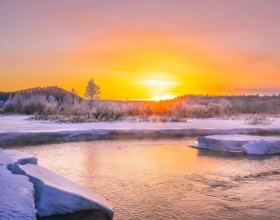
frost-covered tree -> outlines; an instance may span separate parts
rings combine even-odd
[[[77,93],[75,89],[73,87],[71,90],[71,97],[72,105],[74,105],[77,99]]]
[[[231,111],[232,107],[232,103],[228,100],[223,98],[224,99],[221,99],[219,103],[221,112],[223,114],[229,113]]]
[[[43,114],[48,105],[48,101],[44,95],[33,95],[27,100],[25,102],[23,106],[23,112],[26,114]]]
[[[49,99],[47,99],[49,103],[57,103],[56,99],[52,94],[47,98]]]
[[[89,101],[88,104],[89,102],[90,116],[90,122],[92,121],[92,117],[93,103],[94,100],[99,99],[100,91],[100,87],[96,84],[95,83],[93,79],[90,79],[88,82],[85,93],[84,95],[87,100]]]
[[[12,94],[10,94],[8,100],[5,102],[4,107],[4,111],[9,113],[13,113],[15,110],[15,106],[13,102],[13,99]]]
[[[16,93],[13,99],[13,101],[12,101],[15,107],[15,112],[17,113],[21,113],[22,107],[24,102],[24,98],[22,94],[18,93]]]
[[[175,103],[173,107],[174,108],[173,111],[175,117],[179,118],[183,118],[187,117],[187,109],[183,102],[179,101]]]
[[[210,117],[215,117],[220,115],[220,108],[221,110],[220,104],[215,103],[211,103],[211,102],[207,104],[207,109],[209,118]]]
[[[56,110],[57,106],[57,102],[55,97],[51,94],[48,98],[48,103],[45,110],[45,113],[50,114],[54,114]]]
[[[66,109],[71,107],[72,103],[72,101],[71,94],[66,94],[64,97],[62,102],[63,108],[67,108]]]

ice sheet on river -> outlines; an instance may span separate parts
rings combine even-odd
[[[28,181],[28,177],[20,175],[15,175],[10,172],[6,167],[10,167],[12,170],[16,164],[23,164],[30,163],[37,164],[37,159],[32,155],[21,152],[14,150],[6,150],[0,149],[0,212],[0,219],[11,220],[17,219],[26,220],[36,219],[36,211],[34,203],[34,193],[33,184]]]
[[[16,173],[26,175],[28,176],[30,181],[34,184],[35,192],[35,200],[37,211],[39,216],[47,216],[57,214],[65,214],[83,210],[92,209],[100,209],[107,210],[112,217],[113,211],[111,204],[106,201],[106,199],[96,193],[85,188],[43,167],[30,164],[26,165],[19,165],[15,172]]]
[[[218,150],[233,152],[243,152],[249,154],[257,154],[261,155],[268,154],[276,154],[280,153],[280,138],[265,137],[261,136],[241,135],[211,135],[209,136],[201,136],[197,138],[198,142],[198,147],[207,149]]]

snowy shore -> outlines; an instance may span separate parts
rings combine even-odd
[[[5,147],[13,145],[36,144],[89,140],[110,139],[133,139],[156,138],[171,138],[193,136],[198,136],[222,134],[280,134],[280,119],[274,119],[273,123],[269,125],[249,125],[245,124],[244,120],[203,119],[190,119],[186,122],[167,122],[163,123],[143,122],[138,122],[134,123],[126,121],[87,123],[62,123],[46,121],[42,121],[28,120],[28,116],[0,116],[0,147]]]
[[[66,214],[84,210],[104,210],[107,214],[105,219],[111,219],[113,212],[112,205],[107,202],[106,199],[96,193],[85,188],[49,170],[43,167],[37,165],[37,158],[32,155],[14,150],[6,150],[0,149],[0,178],[1,182],[0,187],[1,198],[0,205],[0,219],[10,220],[8,219],[18,219],[27,220],[36,219],[36,213],[39,217],[61,214]]]
[[[28,163],[33,164],[37,164],[37,159],[32,155],[31,155],[13,150],[4,150],[0,149],[0,192],[1,196],[0,203],[0,219],[11,220],[17,219],[28,220],[36,219],[36,211],[34,201],[34,194],[33,183],[29,182],[28,177],[20,175],[15,175],[11,172],[17,164],[24,164]]]

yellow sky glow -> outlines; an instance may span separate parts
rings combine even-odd
[[[209,7],[208,1],[176,1],[172,2],[165,0],[151,4],[134,1],[74,1],[70,4],[63,1],[55,1],[51,0],[47,2],[41,1],[35,4],[31,2],[11,1],[5,1],[0,9],[0,14],[4,16],[0,21],[0,26],[3,33],[0,37],[0,91],[14,91],[35,87],[58,86],[70,91],[73,87],[83,97],[88,80],[92,78],[101,88],[101,99],[112,100],[120,100],[149,99],[158,100],[186,94],[280,94],[279,72],[280,62],[279,26],[277,22],[280,18],[279,8],[280,3],[276,1],[246,1],[246,4],[235,1],[216,1]]]

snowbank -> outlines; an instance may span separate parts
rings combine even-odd
[[[274,134],[280,134],[280,119],[275,119],[271,125],[248,125],[242,120],[203,119],[190,119],[186,122],[167,122],[163,123],[143,122],[133,123],[126,121],[107,122],[87,123],[62,123],[46,121],[41,121],[27,120],[29,116],[2,116],[0,119],[0,146],[31,144],[41,144],[55,142],[77,141],[103,139],[132,139],[155,138],[168,138],[192,136],[198,136],[220,134],[261,134],[265,133]]]
[[[106,200],[106,199],[97,194],[47,169],[43,167],[30,164],[25,165],[18,165],[14,172],[20,174],[28,176],[30,181],[34,184],[35,192],[35,200],[37,211],[39,216],[46,216],[60,214],[65,214],[83,210],[92,209],[100,209],[107,210],[113,217],[113,211],[112,206]]]
[[[4,150],[0,149],[0,193],[1,197],[0,202],[0,219],[11,220],[17,219],[26,220],[36,219],[36,211],[34,203],[34,193],[33,184],[28,181],[28,177],[19,175],[15,175],[10,172],[7,168],[13,169],[16,164],[23,164],[30,163],[37,164],[37,159],[32,155],[13,150]]]
[[[11,220],[17,219],[26,220],[36,219],[36,213],[40,216],[46,216],[56,214],[66,214],[81,210],[98,209],[106,210],[112,218],[113,214],[113,210],[111,205],[101,196],[47,169],[37,165],[37,159],[35,156],[15,150],[4,150],[0,148],[0,193],[1,197],[0,202],[0,219]]]
[[[249,154],[256,154],[260,155],[269,154],[276,154],[280,153],[280,139],[267,137],[258,136],[242,135],[209,135],[211,136],[199,137],[197,138],[198,142],[198,147],[207,149],[218,150],[233,152],[243,152]]]

